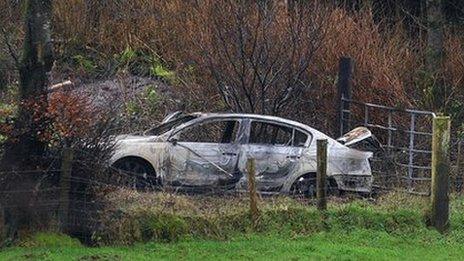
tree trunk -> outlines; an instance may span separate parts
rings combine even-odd
[[[46,90],[48,82],[47,73],[51,68],[53,61],[51,37],[51,24],[52,4],[52,0],[28,0],[26,4],[25,19],[25,36],[19,70],[20,76],[20,83],[19,92],[20,100],[18,114],[15,123],[15,136],[7,143],[5,155],[3,159],[3,166],[13,167],[24,165],[36,156],[40,156],[43,152],[44,144],[40,141],[39,137],[42,132],[44,127],[41,121],[43,110],[46,108],[47,102]]]
[[[442,0],[427,0],[427,10],[428,32],[427,40],[426,59],[428,73],[432,78],[434,83],[432,87],[432,96],[434,109],[440,109],[443,107],[445,92],[440,73],[442,72],[443,65],[444,51],[443,41],[444,35],[444,20],[442,6]]]
[[[427,13],[428,27],[427,50],[427,62],[428,70],[433,72],[441,69],[443,60],[443,34],[444,20],[442,10],[442,0],[427,0]]]

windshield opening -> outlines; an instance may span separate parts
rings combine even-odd
[[[172,129],[182,124],[192,120],[198,117],[199,116],[187,115],[178,118],[159,125],[151,129],[144,131],[143,135],[150,136],[157,136],[163,134]]]

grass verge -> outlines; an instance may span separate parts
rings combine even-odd
[[[424,230],[417,234],[402,235],[367,229],[357,229],[349,232],[339,231],[321,232],[308,236],[283,237],[279,235],[253,235],[243,236],[224,241],[198,240],[189,240],[172,243],[153,243],[137,244],[131,247],[112,247],[90,248],[79,246],[69,247],[10,248],[0,253],[0,260],[28,260],[32,259],[61,260],[238,260],[306,260],[310,259],[319,260],[329,259],[348,260],[460,260],[464,249],[464,244],[432,231]]]
[[[193,197],[160,193],[141,193],[130,191],[117,191],[106,198],[106,207],[101,213],[99,230],[94,232],[94,239],[100,246],[115,245],[131,245],[135,243],[155,241],[162,242],[170,242],[189,239],[202,239],[227,240],[245,234],[255,233],[262,234],[279,234],[283,236],[310,235],[321,232],[340,231],[350,232],[359,229],[366,229],[389,233],[408,234],[413,233],[425,227],[424,222],[424,214],[428,204],[427,198],[401,194],[390,194],[373,201],[361,200],[331,199],[328,210],[322,214],[307,202],[299,201],[285,197],[267,198],[261,200],[259,205],[260,217],[256,225],[251,222],[247,197],[207,197],[201,196]],[[455,228],[456,233],[463,233],[464,207],[462,198],[454,198],[452,209],[452,224]]]
[[[260,205],[261,215],[259,223],[255,227],[250,223],[248,214],[245,210],[246,199],[235,199],[201,198],[177,196],[132,194],[123,201],[118,193],[118,206],[112,206],[111,211],[102,214],[110,214],[107,225],[112,224],[100,240],[104,246],[89,248],[81,245],[63,235],[39,234],[26,240],[17,247],[7,248],[0,252],[0,260],[25,260],[32,259],[61,260],[200,260],[226,260],[230,259],[273,260],[326,259],[349,260],[397,260],[401,259],[414,260],[460,260],[464,249],[464,197],[453,197],[451,203],[451,226],[449,232],[443,235],[425,226],[423,214],[429,200],[401,194],[393,194],[385,196],[373,202],[362,200],[356,200],[348,202],[336,202],[332,200],[327,212],[322,213],[303,203],[286,199],[263,200]],[[165,203],[153,206],[153,201]],[[224,204],[217,204],[216,200],[221,200]]]

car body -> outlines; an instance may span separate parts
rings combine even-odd
[[[110,164],[118,169],[131,172],[143,179],[156,180],[156,184],[167,187],[204,190],[208,189],[245,190],[247,186],[247,178],[246,163],[249,158],[255,159],[257,189],[263,193],[280,193],[287,194],[298,193],[313,194],[315,190],[316,156],[316,140],[325,138],[328,142],[328,157],[327,176],[332,185],[341,191],[370,192],[372,187],[372,177],[369,159],[373,153],[351,148],[321,132],[304,124],[275,116],[234,113],[199,113],[185,114],[177,113],[169,116],[157,127],[139,134],[118,136],[115,151]],[[344,138],[352,141],[357,139],[349,136]]]

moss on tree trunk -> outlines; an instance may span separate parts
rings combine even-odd
[[[2,161],[2,167],[11,168],[27,165],[34,157],[41,156],[45,147],[39,137],[43,130],[44,124],[39,120],[46,107],[47,101],[46,91],[48,82],[47,72],[50,71],[53,61],[51,37],[51,24],[52,0],[28,0],[26,3],[26,8],[24,20],[25,32],[25,38],[23,44],[22,56],[19,67],[20,79],[19,96],[20,100],[15,127],[14,137],[7,142],[4,157]]]

